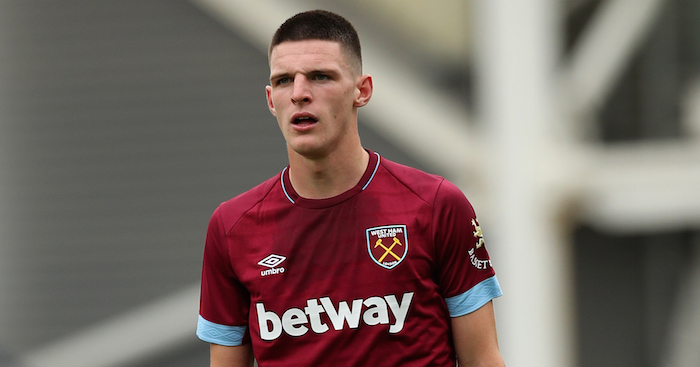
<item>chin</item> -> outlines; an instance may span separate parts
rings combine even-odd
[[[319,158],[327,155],[330,150],[328,146],[320,146],[316,144],[288,144],[288,148],[291,154],[293,152],[296,154],[308,158]]]

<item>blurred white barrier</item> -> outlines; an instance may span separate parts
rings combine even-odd
[[[598,108],[606,98],[633,56],[635,51],[643,41],[657,17],[664,0],[609,0],[602,3],[599,9],[574,49],[565,76],[571,84],[571,102],[575,112],[591,112]]]
[[[588,155],[596,165],[589,168],[586,175],[586,191],[582,199],[581,215],[585,221],[609,232],[628,233],[649,233],[667,230],[679,230],[696,227],[700,222],[700,145],[694,141],[686,142],[653,142],[626,144],[590,149]]]
[[[26,367],[118,367],[167,353],[191,342],[196,339],[195,333],[199,302],[199,284],[183,290],[175,294],[144,306],[134,311],[102,322],[33,351],[24,357],[22,361]]]

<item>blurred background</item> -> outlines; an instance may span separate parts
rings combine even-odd
[[[374,76],[375,96],[359,115],[363,145],[390,159],[445,176],[462,188],[476,209],[505,295],[495,301],[501,349],[508,366],[617,366],[700,366],[700,0],[360,0],[356,1],[206,0],[0,0],[0,367],[206,366],[209,346],[195,338],[202,249],[209,216],[221,202],[278,173],[287,164],[284,141],[266,107],[264,88],[268,80],[267,44],[278,24],[297,12],[318,7],[339,12],[356,25],[362,41],[366,72]]]

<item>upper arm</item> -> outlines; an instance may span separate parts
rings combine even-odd
[[[460,367],[467,366],[503,366],[497,342],[495,320],[491,299],[501,296],[502,292],[491,263],[480,226],[473,208],[459,188],[447,181],[443,181],[435,197],[434,226],[439,285],[451,318],[453,338]]]
[[[435,197],[433,220],[433,232],[436,255],[437,280],[444,298],[450,298],[462,295],[484,281],[495,275],[475,211],[460,189],[448,181],[443,181]],[[472,307],[460,314],[471,312],[486,303],[490,299],[499,296],[501,292],[489,293],[487,299]]]
[[[494,312],[492,302],[488,302],[487,304],[473,312],[462,316],[451,318],[452,332],[459,366],[471,367],[504,366],[498,345]]]
[[[205,245],[202,272],[199,316],[197,326],[197,336],[204,341],[221,345],[239,345],[248,343],[246,333],[250,300],[248,291],[237,278],[234,272],[229,254],[228,243],[219,208],[210,219]]]
[[[251,345],[247,344],[239,346],[224,346],[216,344],[210,344],[210,367],[253,367],[253,357]]]

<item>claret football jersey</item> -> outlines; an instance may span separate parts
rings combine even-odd
[[[366,171],[355,188],[333,198],[314,200],[301,198],[290,184],[288,169],[254,188],[220,205],[211,216],[205,244],[199,321],[196,334],[204,341],[229,346],[250,343],[259,366],[455,366],[455,354],[450,331],[450,318],[471,313],[501,294],[474,210],[461,191],[447,180],[384,159],[370,151],[371,158]]]

